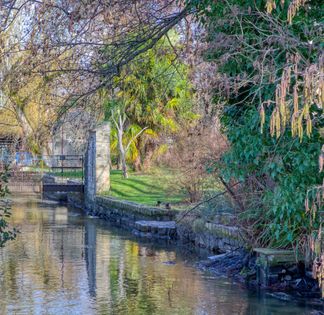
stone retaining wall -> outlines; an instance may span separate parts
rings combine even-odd
[[[114,223],[128,229],[135,230],[142,233],[136,225],[136,221],[176,221],[179,213],[177,210],[168,210],[156,207],[152,207],[109,197],[96,196],[90,208],[85,209],[84,196],[79,193],[62,193],[66,195],[58,193],[55,194],[51,193],[51,197],[57,199],[67,201],[69,205],[85,210],[89,214]],[[189,243],[199,247],[206,248],[214,252],[223,252],[236,249],[240,247],[244,247],[244,241],[241,235],[239,228],[235,226],[235,217],[227,213],[223,213],[215,217],[215,222],[206,222],[185,218],[176,224],[176,234],[171,238],[176,238],[183,243]],[[48,178],[47,180],[51,181],[54,179]]]
[[[152,221],[171,221],[175,219],[179,211],[173,210],[168,210],[161,208],[148,206],[131,202],[116,199],[110,197],[96,196],[95,200],[89,209],[85,209],[84,200],[84,196],[79,193],[67,193],[67,200],[69,205],[85,210],[90,215],[97,216],[107,221],[113,222],[126,227],[133,228],[135,227],[135,222],[143,220]]]
[[[203,223],[199,229],[195,228],[195,224],[191,222],[186,221],[177,223],[177,234],[179,239],[184,243],[188,243],[193,244],[200,247],[206,248],[214,252],[225,252],[230,250],[234,250],[240,247],[244,247],[245,243],[243,239],[239,228],[235,226],[230,226],[222,224],[214,223]]]
[[[103,219],[123,226],[129,228],[135,228],[135,222],[142,220],[169,221],[174,220],[178,212],[174,210],[169,210],[153,207],[143,205],[131,202],[118,200],[113,198],[107,197],[96,196],[94,203],[90,208],[88,212],[91,215],[97,216]]]

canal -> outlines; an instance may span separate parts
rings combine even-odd
[[[5,248],[0,249],[0,314],[83,314],[87,315],[98,314],[128,314],[132,315],[171,314],[214,314],[218,315],[249,314],[263,315],[278,314],[311,314],[311,310],[302,305],[277,300],[266,295],[251,291],[225,278],[216,277],[198,270],[194,265],[203,253],[191,252],[185,248],[136,238],[129,233],[109,225],[102,221],[84,216],[80,211],[32,197],[20,197],[14,199],[12,208],[13,212],[12,222],[20,229],[21,233],[16,240],[7,244]]]

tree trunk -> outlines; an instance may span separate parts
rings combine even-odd
[[[33,131],[32,127],[30,125],[24,112],[20,107],[15,105],[14,108],[16,115],[16,117],[22,130],[23,135],[22,139],[23,143],[22,144],[22,148],[23,146],[25,151],[28,146],[27,141],[29,140],[32,135]]]
[[[143,164],[143,168],[145,171],[149,169],[150,169],[152,162],[153,157],[156,146],[154,142],[150,141],[146,146],[145,151],[145,156]]]
[[[122,165],[121,161],[120,152],[117,158],[117,162],[116,167],[117,170],[121,170],[122,169]]]
[[[122,168],[123,176],[124,178],[128,178],[127,167],[126,163],[125,152],[123,152],[121,162],[122,160]]]
[[[133,163],[134,171],[136,172],[140,172],[142,169],[142,161],[141,156],[142,142],[140,137],[139,136],[137,143],[137,147],[138,153],[136,157],[134,162]]]
[[[124,129],[120,128],[118,130],[118,141],[120,157],[120,161],[121,163],[123,176],[124,178],[128,178],[127,170],[126,159],[126,153],[123,144],[122,139],[123,141],[123,130]]]
[[[135,172],[140,172],[142,168],[140,155],[138,155],[135,160],[133,166],[134,164],[134,168]]]

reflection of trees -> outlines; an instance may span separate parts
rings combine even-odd
[[[102,302],[99,310],[112,310],[117,314],[183,314],[204,313],[231,314],[246,314],[246,299],[244,291],[237,291],[238,295],[233,297],[232,291],[227,284],[223,287],[217,288],[214,281],[203,281],[201,274],[185,267],[181,260],[174,265],[162,264],[166,261],[176,261],[177,256],[175,252],[157,249],[153,246],[141,245],[133,241],[111,238],[109,244],[105,243],[107,236],[99,233],[97,241],[97,259],[109,247],[109,256],[104,260],[106,264],[102,265],[97,263],[97,273],[103,274],[107,271],[110,291],[97,289],[97,300],[109,300],[109,303]]]
[[[60,308],[72,301],[77,301],[78,313],[82,313],[84,308],[93,303],[99,314],[181,314],[204,313],[228,314],[229,309],[235,314],[245,314],[246,298],[243,291],[232,290],[228,285],[221,285],[212,281],[204,281],[199,273],[191,268],[187,268],[174,250],[165,250],[164,246],[153,244],[136,242],[112,229],[101,228],[96,220],[90,220],[69,216],[64,207],[55,207],[39,208],[31,203],[27,210],[20,205],[14,207],[13,219],[16,224],[21,224],[21,235],[0,253],[0,314],[7,314],[7,300],[17,308],[33,314],[39,306],[46,314],[48,305],[57,299]],[[175,265],[163,264],[167,261],[178,261]],[[35,298],[35,291],[42,296]]]
[[[77,226],[73,227],[68,225],[68,217],[65,207],[57,207],[39,208],[35,202],[31,202],[27,204],[23,202],[14,204],[13,209],[13,215],[12,219],[15,225],[19,225],[21,233],[16,241],[5,248],[0,252],[0,279],[1,283],[0,298],[0,314],[6,314],[5,308],[5,304],[8,300],[17,309],[23,310],[27,313],[27,306],[31,308],[30,312],[33,313],[32,309],[38,307],[39,300],[35,296],[35,291],[40,293],[43,306],[53,302],[53,298],[60,290],[65,293],[60,297],[63,299],[72,299],[79,298],[80,294],[79,290],[80,284],[80,264],[74,263],[81,260],[83,251],[82,246],[83,241],[82,230]]]

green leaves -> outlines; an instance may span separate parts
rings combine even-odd
[[[7,185],[8,181],[9,173],[9,168],[6,166],[4,170],[0,172],[0,247],[3,247],[8,241],[13,240],[15,239],[18,232],[15,228],[11,229],[8,223],[8,219],[10,219],[11,215],[10,207],[10,203],[8,199],[6,199],[7,194],[9,193]]]
[[[264,241],[276,246],[284,247],[294,242],[304,235],[305,231],[310,231],[311,227],[309,219],[305,214],[304,202],[308,188],[320,184],[323,180],[323,175],[318,172],[317,158],[321,145],[319,133],[315,132],[309,139],[305,139],[302,144],[287,133],[277,140],[272,138],[269,134],[262,134],[255,132],[254,128],[258,123],[259,117],[256,109],[250,108],[240,119],[240,124],[232,113],[225,119],[227,134],[231,142],[231,149],[223,156],[224,168],[223,173],[228,178],[232,178],[249,183],[249,178],[256,178],[265,186],[260,196],[261,200],[257,203],[258,207],[253,211],[267,212],[262,229],[264,236],[272,235],[276,237]],[[256,201],[249,197],[250,207],[254,207]],[[267,120],[267,127],[270,122]]]
[[[287,247],[311,231],[310,219],[305,213],[304,204],[307,190],[323,184],[323,173],[318,172],[318,159],[323,141],[319,131],[323,123],[323,114],[309,101],[312,91],[319,91],[314,84],[315,80],[309,76],[308,80],[302,81],[304,70],[319,59],[320,53],[319,31],[321,7],[320,1],[316,0],[307,3],[307,9],[298,7],[291,26],[286,18],[292,1],[280,4],[280,0],[232,0],[224,2],[209,0],[187,0],[187,5],[196,7],[197,19],[204,24],[210,44],[204,57],[217,65],[217,74],[223,81],[217,82],[220,87],[215,91],[221,101],[226,101],[225,106],[220,108],[222,128],[231,145],[227,153],[223,156],[220,167],[223,176],[228,180],[243,182],[243,186],[238,193],[248,210],[247,223],[252,225],[260,244]],[[297,112],[307,106],[307,116],[315,127],[302,142],[292,136],[293,124],[290,124],[295,107]],[[276,132],[277,138],[269,136],[271,114],[280,102],[279,117],[271,126]],[[295,97],[292,87],[298,80],[298,93],[306,86],[306,92]],[[259,132],[261,120],[263,127],[263,133]],[[269,13],[265,13],[267,1]],[[281,83],[280,94],[277,87]],[[302,126],[306,131],[306,122]]]
[[[129,139],[132,135],[132,130],[136,126],[140,131],[143,127],[148,128],[133,142],[127,159],[134,164],[143,160],[148,150],[155,150],[159,153],[158,148],[166,138],[172,136],[180,130],[180,126],[187,126],[200,117],[192,111],[193,106],[191,86],[188,77],[188,66],[179,59],[174,51],[174,47],[180,46],[179,35],[174,31],[170,31],[167,38],[161,39],[154,48],[144,53],[123,69],[119,77],[115,78],[115,89],[113,93],[103,92],[103,96],[106,100],[104,105],[106,114],[104,119],[111,119],[111,110],[120,107],[127,116],[125,123],[125,139]],[[117,133],[112,132],[112,142],[113,155],[117,143],[115,135]],[[157,138],[163,134],[163,139]]]

